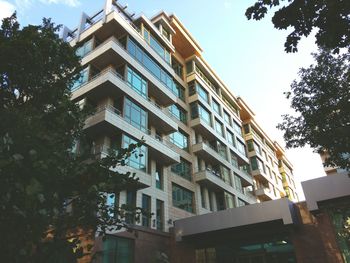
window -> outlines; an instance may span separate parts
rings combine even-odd
[[[226,146],[218,141],[217,142],[217,151],[221,157],[223,157],[226,161],[227,159],[227,155]]]
[[[156,202],[156,229],[159,230],[163,231],[164,229],[164,202],[160,200],[157,199]]]
[[[241,178],[235,174],[234,175],[235,186],[236,190],[237,190],[242,193],[243,193],[243,189],[242,185]]]
[[[217,133],[223,137],[224,137],[223,130],[223,126],[216,118],[215,120],[215,129]]]
[[[90,38],[90,40],[86,42],[81,46],[77,48],[75,53],[78,57],[82,58],[91,51],[93,50],[94,43],[92,38],[91,40]]]
[[[257,157],[253,157],[249,159],[251,160],[250,161],[252,170],[258,170],[265,172],[265,166],[264,166],[262,161],[258,158]]]
[[[162,35],[167,39],[170,41],[170,34],[163,26],[162,28]]]
[[[247,147],[249,152],[250,152],[254,151],[254,147],[253,140],[248,140],[247,143]]]
[[[199,83],[195,82],[196,88],[196,90],[199,96],[203,99],[208,103],[209,103],[209,98],[208,93]]]
[[[269,161],[265,150],[262,149],[262,155],[266,161]]]
[[[193,192],[190,191],[186,189],[175,184],[172,184],[172,196],[173,206],[185,210],[189,212],[193,212]]]
[[[148,88],[146,80],[145,80],[138,74],[129,67],[127,69],[127,82],[132,89],[133,89],[137,92],[142,96],[146,98],[148,98]]]
[[[256,152],[257,152],[261,155],[262,154],[260,146],[254,141],[253,142],[254,148]]]
[[[169,107],[169,112],[175,117],[182,122],[186,124],[187,122],[187,113],[181,108],[175,104],[174,104],[170,106]]]
[[[147,132],[147,119],[148,115],[146,111],[144,110],[139,106],[127,98],[125,98],[124,109],[124,119],[131,124],[131,125],[144,132]]]
[[[188,151],[188,135],[184,133],[179,130],[169,135],[170,139],[170,142],[174,144],[180,148],[186,151]]]
[[[138,46],[137,46],[131,38],[128,38],[127,45],[127,50],[129,54],[137,60],[154,76],[159,80],[170,90],[176,95],[178,96],[178,90],[177,86],[170,75],[167,73],[152,59]]]
[[[216,102],[213,98],[212,103],[213,110],[221,116],[220,106],[218,102]]]
[[[126,161],[126,165],[136,169],[146,171],[147,155],[147,147],[143,145],[142,146],[135,149],[135,153],[131,154],[127,159]],[[138,142],[133,139],[124,134],[123,133],[122,140],[122,148],[126,148],[131,144],[135,144]]]
[[[235,141],[235,137],[234,137],[233,133],[229,132],[231,131],[226,130],[227,134],[227,139],[229,143],[235,147],[236,147]]]
[[[249,134],[250,132],[250,125],[249,124],[245,124],[243,127],[244,131],[245,134]]]
[[[171,171],[176,174],[190,181],[191,181],[191,173],[192,175],[191,163],[190,163],[185,160],[181,158],[180,161],[181,162],[177,164],[173,164],[171,167]]]
[[[107,235],[105,240],[103,242],[103,263],[113,263],[118,262],[125,263],[129,263],[133,262],[134,248],[133,240],[131,239],[123,238],[115,236]]]
[[[112,193],[108,193],[107,195],[106,193],[106,205],[109,207],[107,208],[111,208],[113,209],[119,206],[119,194]],[[108,212],[108,213],[110,217],[114,217],[115,216],[114,212]]]
[[[200,119],[207,123],[210,126],[212,126],[211,122],[211,118],[210,114],[204,107],[199,104],[198,103],[198,107],[199,115]]]
[[[149,227],[150,227],[150,223],[151,203],[151,197],[147,195],[143,194],[142,195],[142,208],[144,213],[142,213],[142,226]]]
[[[189,82],[189,96],[191,96],[197,93],[200,97],[208,103],[209,103],[209,97],[208,93],[198,82],[194,81],[193,80],[190,84]]]
[[[239,140],[237,140],[237,148],[240,153],[245,156],[246,156],[246,152],[244,143],[243,143]]]
[[[134,210],[136,206],[136,192],[134,191],[127,191],[126,194],[126,209],[125,218],[125,222],[129,224],[134,224],[135,222],[135,217],[134,212],[131,211]]]
[[[226,209],[233,208],[235,207],[234,196],[226,192],[224,192],[224,195],[226,203]]]
[[[192,60],[186,63],[186,71],[187,75],[193,72],[193,61]]]
[[[170,57],[169,53],[154,37],[145,27],[143,31],[144,38],[149,44],[159,55],[164,60],[169,64],[170,64]]]
[[[183,67],[181,63],[177,61],[173,56],[172,59],[172,67],[177,75],[182,79],[183,77]]]
[[[156,175],[155,173],[156,179],[156,188],[162,190],[164,189],[163,171],[162,166],[158,163],[156,163]]]
[[[87,82],[88,82],[89,76],[89,67],[87,67],[83,69],[80,73],[80,77],[76,80],[71,88],[71,91],[73,91],[77,89],[81,86]]]
[[[242,130],[240,125],[235,121],[233,121],[233,127],[236,132],[241,136],[242,136]]]
[[[223,181],[227,184],[231,186],[232,186],[232,182],[231,178],[230,171],[229,169],[223,166],[221,166],[221,176]]]
[[[227,124],[231,126],[231,118],[229,114],[224,110],[223,113],[224,111],[224,120]]]

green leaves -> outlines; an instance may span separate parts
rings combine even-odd
[[[289,148],[293,147],[301,147],[309,144],[317,153],[327,153],[326,165],[339,166],[346,169],[350,169],[350,161],[349,157],[350,147],[350,67],[350,54],[336,55],[326,50],[320,50],[318,54],[313,54],[317,64],[299,70],[299,79],[293,82],[287,98],[291,99],[291,107],[297,112],[298,116],[283,115],[283,122],[276,127],[284,131],[284,138]]]
[[[103,193],[114,193],[127,189],[136,189],[138,182],[133,174],[121,174],[110,168],[124,165],[127,157],[135,152],[142,143],[130,145],[127,149],[111,151],[105,159],[97,159],[91,152],[91,145],[83,129],[85,120],[91,110],[87,108],[82,109],[70,100],[71,93],[69,89],[81,70],[79,59],[75,54],[75,50],[57,36],[58,27],[49,20],[44,18],[42,25],[19,28],[15,15],[4,20],[0,32],[0,185],[0,250],[3,262],[76,262],[77,258],[83,255],[83,248],[75,246],[77,242],[67,242],[68,233],[86,230],[93,234],[97,229],[108,230],[110,226],[118,229],[126,225],[120,217],[110,218],[111,213],[118,214],[120,210],[116,208],[107,210]],[[71,152],[78,140],[80,153]]]
[[[346,0],[332,1],[309,0],[309,1],[290,0],[286,1],[258,0],[254,5],[248,8],[245,15],[249,19],[259,20],[264,17],[269,9],[281,5],[282,7],[273,14],[272,21],[276,29],[285,29],[292,28],[294,29],[288,36],[285,43],[285,48],[286,52],[297,52],[297,47],[299,42],[302,37],[307,37],[313,29],[318,30],[316,34],[316,44],[321,48],[326,48],[338,53],[340,48],[350,48],[350,21],[349,17],[350,13],[350,1]],[[282,6],[282,1],[285,4]]]

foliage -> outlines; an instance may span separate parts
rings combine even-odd
[[[294,81],[291,85],[291,92],[287,92],[287,98],[291,98],[291,106],[300,116],[283,115],[283,122],[276,127],[284,131],[284,137],[288,148],[293,147],[301,147],[308,144],[319,153],[328,153],[325,165],[338,166],[346,169],[350,169],[350,69],[350,54],[335,55],[326,50],[320,50],[318,54],[313,54],[316,63],[308,68],[304,68],[300,69],[299,74],[300,79]]]
[[[81,109],[70,100],[70,88],[78,77],[81,70],[79,59],[72,48],[55,34],[59,28],[48,19],[44,19],[42,25],[20,28],[15,14],[4,20],[0,30],[0,231],[1,235],[0,244],[1,258],[3,262],[73,262],[84,253],[79,246],[79,239],[67,239],[68,234],[85,230],[94,233],[98,230],[102,233],[112,227],[119,229],[125,225],[117,215],[123,214],[123,209],[107,206],[105,192],[112,193],[127,189],[135,189],[138,183],[134,174],[121,174],[109,168],[124,165],[125,161],[141,143],[132,145],[127,149],[122,149],[118,152],[112,150],[106,158],[98,158],[91,154],[84,131],[84,121],[92,110]],[[79,156],[72,151],[77,140],[81,140]]]
[[[302,37],[306,37],[311,33],[314,28],[318,29],[316,36],[316,44],[320,47],[334,50],[336,53],[341,48],[350,48],[350,0],[287,0],[257,0],[255,4],[246,10],[246,17],[249,19],[261,20],[271,8],[281,7],[273,14],[272,21],[276,29],[286,29],[292,26],[293,30],[288,36],[285,43],[285,48],[286,52],[296,52],[298,43]]]

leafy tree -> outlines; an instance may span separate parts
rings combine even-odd
[[[286,52],[296,52],[298,43],[302,37],[306,37],[311,33],[314,28],[318,30],[316,34],[316,44],[320,47],[331,49],[338,53],[340,48],[350,48],[350,1],[346,0],[287,0],[258,0],[255,4],[246,10],[246,17],[249,19],[261,20],[271,8],[281,7],[273,14],[272,21],[276,29],[286,29],[292,26],[293,30],[288,36],[285,43],[285,48]],[[286,1],[287,3],[283,5]]]
[[[15,14],[8,18],[4,19],[0,31],[0,230],[1,236],[0,240],[1,262],[73,262],[84,254],[76,234],[86,231],[95,234],[97,229],[101,233],[111,228],[120,228],[126,225],[117,215],[122,215],[124,209],[107,206],[105,193],[113,193],[128,189],[135,189],[138,183],[135,175],[119,173],[109,168],[122,165],[141,143],[132,145],[127,149],[122,149],[118,152],[112,150],[106,158],[98,158],[91,154],[83,128],[85,119],[92,111],[86,108],[81,109],[70,100],[70,88],[78,77],[81,70],[79,59],[72,48],[55,34],[59,28],[48,19],[44,19],[42,25],[20,28]],[[78,155],[72,151],[77,140],[80,140],[80,151]],[[140,210],[135,209],[134,213],[139,214]]]
[[[288,147],[301,147],[309,144],[316,152],[321,153],[328,152],[328,157],[325,164],[333,166],[339,166],[346,169],[350,169],[350,66],[350,54],[335,55],[326,50],[320,50],[318,54],[313,54],[316,63],[308,68],[302,68],[299,72],[299,80],[295,80],[291,85],[291,92],[287,92],[287,98],[291,99],[291,106],[298,114],[299,116],[283,115],[283,122],[276,127],[284,131],[284,137]]]

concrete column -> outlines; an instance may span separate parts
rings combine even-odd
[[[213,210],[213,211],[217,211],[217,203],[216,196],[215,192],[211,192],[211,196],[210,200],[211,198],[211,202]]]
[[[238,202],[238,197],[236,196],[234,196],[234,203],[235,207],[239,207]]]
[[[206,209],[208,209],[209,211],[210,207],[209,201],[210,203],[209,193],[207,188],[204,188],[203,190],[204,194],[204,198],[206,207]]]

